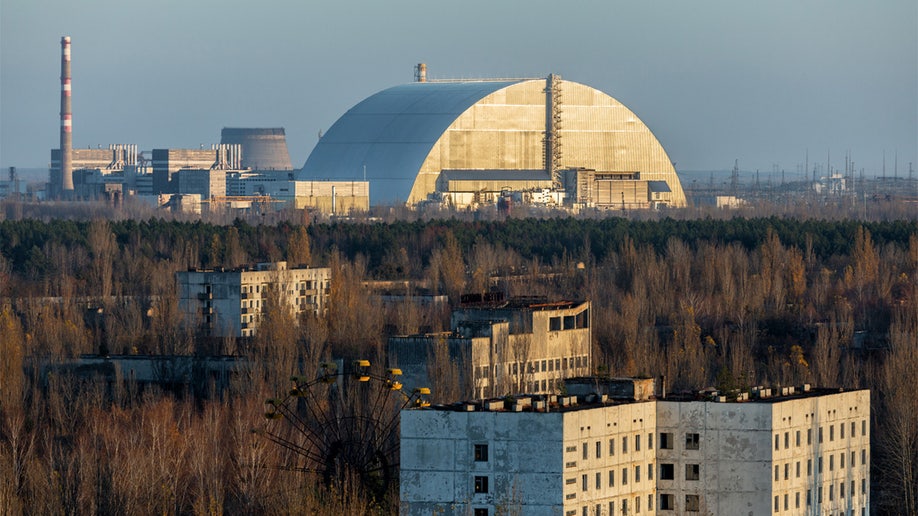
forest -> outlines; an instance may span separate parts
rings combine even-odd
[[[497,292],[505,295],[588,300],[592,302],[593,367],[599,375],[665,375],[672,390],[692,392],[710,386],[725,389],[809,383],[823,387],[872,389],[872,505],[879,514],[918,513],[918,341],[918,220],[867,221],[772,217],[723,219],[553,218],[457,219],[253,224],[239,219],[227,224],[165,220],[0,220],[0,483],[0,512],[13,514],[114,513],[237,514],[388,513],[398,506],[397,496],[376,497],[347,482],[326,486],[309,475],[278,469],[281,451],[253,430],[263,418],[263,401],[287,389],[287,378],[336,357],[364,357],[383,364],[387,335],[447,330],[450,313],[406,302],[385,310],[375,293],[382,282],[400,285],[409,292],[445,294],[454,308],[463,294]],[[267,312],[255,338],[224,341],[200,338],[181,318],[174,272],[194,267],[230,267],[277,260],[332,268],[332,282],[327,313],[297,321],[277,305]],[[243,355],[257,365],[220,397],[153,389],[136,392],[127,382],[111,388],[96,380],[47,372],[81,354]],[[432,391],[433,402],[457,401],[442,397],[450,385]]]

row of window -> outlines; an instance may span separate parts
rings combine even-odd
[[[642,496],[636,496],[631,500],[626,498],[621,500],[608,502],[607,511],[604,511],[604,504],[597,504],[592,507],[583,505],[580,512],[582,516],[594,516],[615,515],[617,508],[620,514],[641,513],[642,509]],[[689,513],[701,511],[701,497],[697,495],[685,495],[684,511]],[[675,494],[659,494],[659,511],[675,511]],[[654,508],[654,495],[649,493],[646,497],[646,510],[652,512]],[[566,516],[577,516],[578,511],[575,509],[566,511]],[[475,516],[489,514],[486,512],[478,513],[476,509]]]
[[[685,450],[698,450],[700,447],[700,434],[696,433],[685,433]],[[672,433],[660,433],[660,449],[674,449],[674,438]],[[629,453],[629,436],[622,436],[619,441],[622,455]],[[642,434],[633,434],[633,448],[635,452],[641,451],[642,447]],[[616,456],[616,438],[610,438],[608,442],[608,456]],[[595,459],[601,459],[603,455],[603,446],[601,441],[595,441]],[[654,434],[649,432],[646,436],[646,446],[648,450],[652,450],[654,446]],[[582,459],[586,461],[589,457],[589,450],[588,443],[582,443]],[[567,452],[576,451],[576,447],[568,447]]]
[[[555,331],[568,330],[585,328],[589,327],[589,310],[585,310],[575,315],[551,317],[549,320],[549,331]]]
[[[847,451],[838,453],[838,467],[843,470],[846,466],[846,456],[851,458],[848,463],[849,467],[853,468],[857,466],[857,452],[851,451],[849,456]],[[791,463],[785,463],[783,466],[783,480],[790,480],[790,469]],[[836,463],[835,454],[829,454],[828,471],[834,471]],[[817,460],[817,473],[822,475],[823,471],[824,457],[820,456]],[[867,454],[866,449],[862,449],[860,455],[861,465],[867,465]],[[801,462],[797,461],[794,468],[795,472],[795,478],[801,478]],[[808,477],[813,475],[812,459],[807,459],[807,470],[806,474]],[[780,480],[780,465],[775,465],[775,470],[774,480]]]
[[[842,482],[838,483],[836,491],[836,484],[828,485],[828,502],[835,501],[836,492],[840,501],[846,498],[846,492],[849,497],[856,497],[855,482],[853,480],[848,483],[848,488],[846,491],[846,483]],[[787,511],[791,509],[790,494],[774,495],[774,511],[778,512],[782,510]],[[793,508],[798,510],[801,506],[801,492],[795,492],[793,500]],[[812,494],[812,490],[806,489],[805,505],[809,507],[813,505]],[[819,486],[817,489],[816,504],[823,504],[823,487]],[[866,496],[866,479],[861,479],[861,494]],[[783,510],[782,507],[782,499],[783,501]]]
[[[588,358],[585,354],[581,356],[563,357],[548,359],[544,359],[521,363],[516,362],[505,364],[497,364],[493,366],[493,373],[495,377],[504,373],[508,375],[517,375],[523,373],[533,374],[546,372],[565,371],[584,368],[588,367]],[[473,372],[475,379],[481,379],[488,378],[492,372],[492,366],[486,365],[481,365],[474,368]]]
[[[783,432],[783,439],[784,449],[788,449],[791,447],[790,442],[790,431]],[[781,450],[781,433],[776,433],[774,437],[774,444],[775,450]],[[850,438],[857,438],[857,426],[855,421],[850,422]],[[836,425],[832,424],[828,426],[829,430],[829,442],[835,441],[835,433]],[[795,431],[794,446],[801,447],[801,430]],[[845,433],[846,423],[840,423],[838,426],[840,439],[845,439]],[[867,436],[867,421],[865,419],[861,421],[861,436]],[[812,429],[807,429],[806,434],[806,445],[812,445]],[[820,444],[824,442],[823,427],[819,427],[818,432],[818,441]]]

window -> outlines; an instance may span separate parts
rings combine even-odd
[[[675,510],[675,495],[671,494],[660,494],[659,508],[660,510],[671,511]]]
[[[649,494],[647,498],[648,498],[648,502],[647,503],[648,507],[647,507],[649,511],[652,511],[653,509],[653,502],[654,498],[653,494]]]
[[[628,438],[629,437],[626,436],[622,437],[622,452],[624,453],[628,453]]]
[[[640,513],[641,509],[640,501],[640,497],[638,496],[637,498],[636,496],[634,500],[635,504],[635,513]]]
[[[821,445],[823,442],[823,427],[819,427],[818,436],[818,441]]]
[[[852,468],[856,466],[856,453],[852,451],[850,454],[850,464]]]
[[[700,476],[700,464],[685,464],[685,479],[691,481],[695,481],[699,480]]]
[[[862,436],[866,436],[867,433],[866,428],[866,420],[862,420],[861,425],[861,434]]]
[[[601,454],[602,444],[599,440],[595,444],[595,449],[596,457],[597,459],[601,458]]]
[[[698,433],[687,433],[685,441],[685,448],[688,450],[698,450],[700,446],[700,437]]]
[[[839,425],[840,431],[840,439],[844,439],[845,437],[845,427],[844,423],[842,423]]]
[[[597,490],[601,489],[601,474],[602,473],[598,472],[595,475],[595,487]]]
[[[641,447],[641,442],[640,435],[635,435],[635,451],[640,451]]]
[[[823,457],[819,457],[818,460],[817,472],[820,474],[822,474],[823,470]]]
[[[653,464],[648,464],[647,466],[647,470],[648,480],[651,481],[653,480],[653,470],[654,472]]]
[[[474,516],[488,516],[488,509],[486,508],[475,508],[474,511]]]
[[[789,432],[785,432],[784,435],[784,448],[787,449],[790,447],[789,444]]]
[[[614,470],[609,470],[608,474],[609,486],[610,487],[614,487],[615,483],[614,476]]]
[[[648,433],[647,436],[647,445],[648,449],[652,450],[653,448],[653,433]]]
[[[789,479],[789,463],[785,463],[787,464],[784,464],[784,479],[787,480]]]
[[[674,480],[674,464],[667,464],[665,463],[660,465],[660,473],[659,478],[662,480]]]
[[[628,483],[628,477],[627,472],[628,474],[628,469],[623,467],[622,472],[622,485],[627,485]]]
[[[800,461],[797,461],[795,467],[795,476],[796,478],[800,478],[801,474],[801,465]]]
[[[830,425],[829,428],[829,438],[830,442],[833,441],[834,441],[834,425]]]
[[[786,512],[789,508],[788,499],[788,494],[784,494],[784,509]]]
[[[799,430],[797,430],[795,436],[795,445],[796,447],[800,447],[801,445],[801,434]]]
[[[774,440],[774,448],[775,450],[779,450],[779,447],[780,439],[778,434],[776,434]]]
[[[610,457],[615,455],[614,451],[615,447],[615,442],[614,438],[609,440],[609,453]]]
[[[833,501],[834,499],[834,485],[829,485],[829,501]]]
[[[840,458],[840,468],[845,468],[845,453],[843,452],[839,454]]]
[[[488,476],[474,476],[474,493],[488,493]]]
[[[777,481],[779,480],[779,467],[780,466],[776,465],[774,467],[774,480]]]
[[[585,473],[582,476],[582,491],[587,491],[588,489],[588,477]]]
[[[479,462],[488,462],[488,444],[474,444],[474,461]]]
[[[660,449],[673,449],[673,444],[674,442],[672,433],[660,433]]]
[[[583,460],[587,460],[588,456],[588,447],[587,443],[582,443],[582,458]]]
[[[807,476],[812,476],[812,459],[808,459],[807,462]]]
[[[795,508],[799,509],[800,507],[800,492],[796,492],[795,495]]]
[[[614,501],[610,501],[609,504],[609,515],[612,516],[614,515]]]
[[[807,445],[811,445],[812,443],[812,429],[807,429]]]
[[[774,510],[775,512],[779,511],[780,507],[779,506],[779,496],[776,495],[774,498]]]
[[[635,469],[634,480],[636,482],[640,482],[641,480],[641,468],[638,464],[633,468]]]
[[[829,454],[829,471],[833,471],[834,469],[834,455]]]
[[[561,329],[561,318],[559,317],[551,317],[550,320],[550,331],[560,331]]]
[[[700,499],[699,495],[685,495],[685,511],[696,512],[700,510]]]
[[[628,512],[628,508],[627,499],[623,499],[622,502],[622,514],[627,514]]]
[[[862,449],[861,454],[861,463],[862,465],[866,465],[867,464],[866,453],[866,449]]]

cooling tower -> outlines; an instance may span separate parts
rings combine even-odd
[[[293,170],[286,142],[284,128],[223,128],[221,135],[221,144],[238,144],[242,146],[242,167],[257,170]]]

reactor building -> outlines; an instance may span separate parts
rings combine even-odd
[[[574,208],[626,209],[686,206],[686,198],[670,158],[648,127],[626,106],[600,90],[552,75],[538,79],[427,80],[425,64],[416,66],[415,82],[386,89],[363,100],[340,117],[320,139],[297,176],[302,179],[365,180],[372,184],[372,205],[405,203],[411,207],[433,202],[460,207],[472,207],[514,195],[533,201],[555,203]]]

